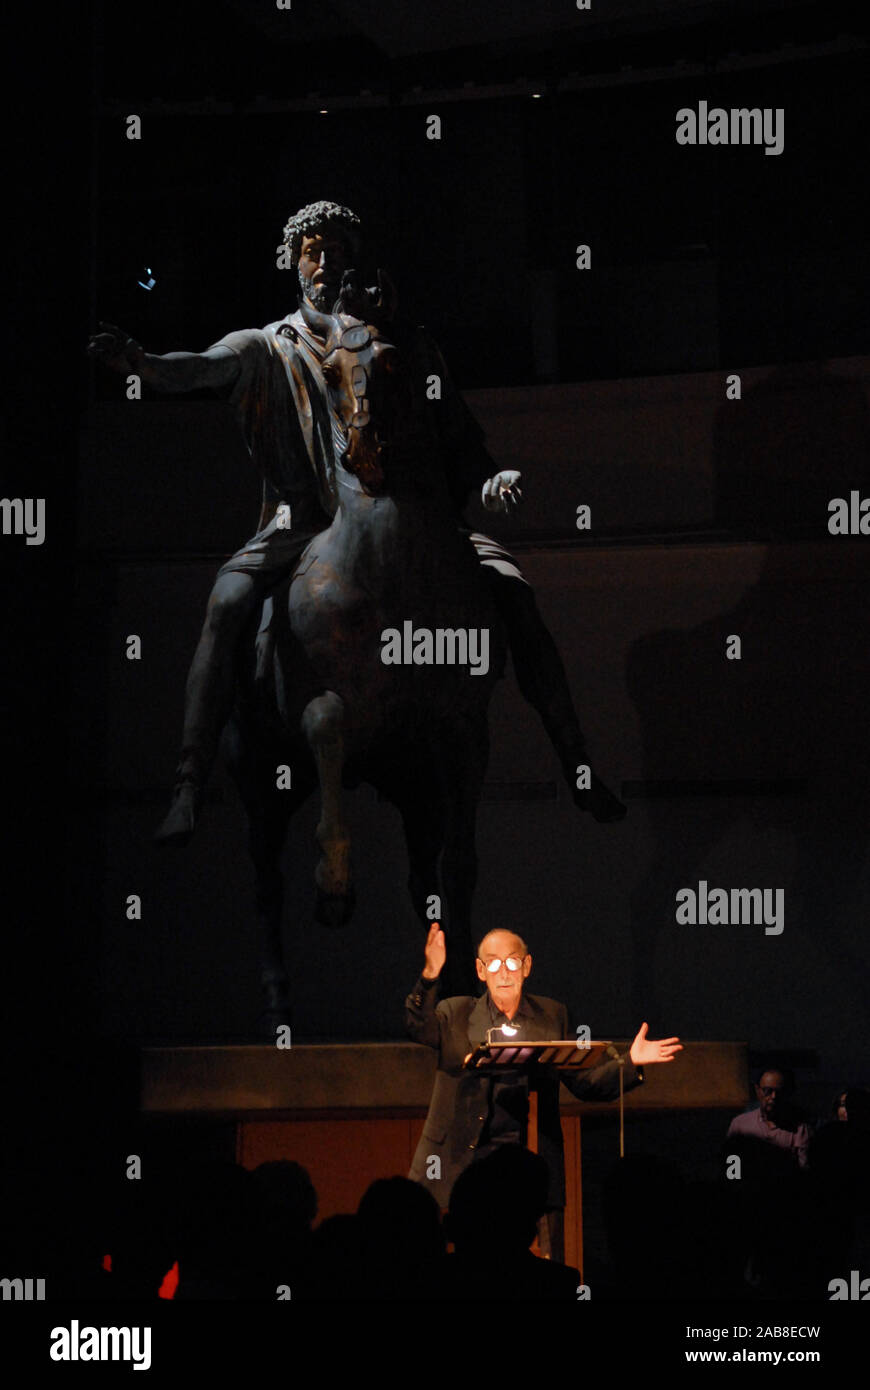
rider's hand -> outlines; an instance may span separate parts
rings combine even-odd
[[[427,936],[425,951],[425,964],[422,974],[425,979],[434,979],[439,976],[446,960],[446,953],[445,934],[437,921],[432,923]]]
[[[123,330],[111,324],[101,322],[99,326],[101,331],[90,338],[87,347],[88,354],[96,358],[110,369],[119,373],[141,373],[146,358],[142,347]]]
[[[516,508],[522,496],[521,490],[518,485],[522,474],[515,470],[502,470],[484,483],[481,494],[482,503],[487,510],[508,512]]]

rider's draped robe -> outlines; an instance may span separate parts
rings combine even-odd
[[[240,371],[228,398],[235,410],[251,458],[264,483],[259,531],[223,565],[220,573],[243,572],[261,581],[264,594],[292,572],[309,540],[329,526],[338,504],[327,390],[320,370],[324,345],[312,335],[299,311],[262,328],[233,331],[211,346],[228,347],[239,359]],[[417,407],[414,420],[418,448],[437,451],[453,507],[458,519],[467,497],[497,471],[484,446],[484,436],[451,379],[438,349],[424,328],[416,328],[404,344]],[[470,537],[481,561],[517,578],[522,578],[511,556],[492,539],[476,534]],[[441,398],[435,402],[427,399],[426,381],[434,373],[440,378]],[[290,513],[278,510],[282,504],[289,505]]]

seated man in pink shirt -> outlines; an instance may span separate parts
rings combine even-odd
[[[782,1072],[772,1069],[764,1072],[754,1089],[760,1106],[733,1118],[728,1129],[728,1137],[737,1136],[743,1139],[753,1139],[790,1151],[800,1169],[806,1168],[809,1139],[808,1128],[790,1107],[787,1098],[790,1089]]]

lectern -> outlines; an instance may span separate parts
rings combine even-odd
[[[599,1041],[579,1042],[575,1039],[539,1041],[501,1039],[495,1042],[493,1034],[509,1032],[507,1028],[494,1028],[487,1031],[486,1041],[466,1056],[464,1065],[467,1070],[489,1075],[508,1076],[512,1074],[526,1074],[529,1079],[529,1101],[527,1147],[534,1152],[538,1151],[536,1074],[544,1070],[557,1073],[561,1080],[568,1074],[595,1067],[607,1060],[619,1061],[619,1155],[624,1157],[624,1057],[618,1054],[612,1043]],[[576,1201],[566,1205],[566,1227],[570,1218],[569,1211],[573,1210],[576,1227],[576,1250],[581,1254],[578,1263],[582,1269],[582,1211],[579,1142],[570,1156],[573,1173],[569,1173],[568,1145],[565,1154],[566,1186],[572,1176],[576,1181]],[[566,1228],[566,1249],[575,1248]]]

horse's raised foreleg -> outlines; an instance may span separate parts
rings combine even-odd
[[[428,930],[432,920],[442,920],[441,903],[432,903],[433,898],[440,898],[439,862],[444,841],[444,806],[440,787],[431,785],[428,768],[414,767],[410,777],[404,779],[400,790],[392,790],[391,798],[398,807],[402,816],[409,862],[408,890],[415,911]],[[438,911],[431,910],[434,905]]]
[[[325,926],[342,926],[349,920],[353,910],[353,893],[350,864],[350,837],[342,812],[342,779],[344,760],[344,704],[334,692],[326,692],[309,701],[302,716],[302,728],[316,762],[321,790],[321,814],[316,833],[321,855],[315,871],[317,894],[315,916]]]

